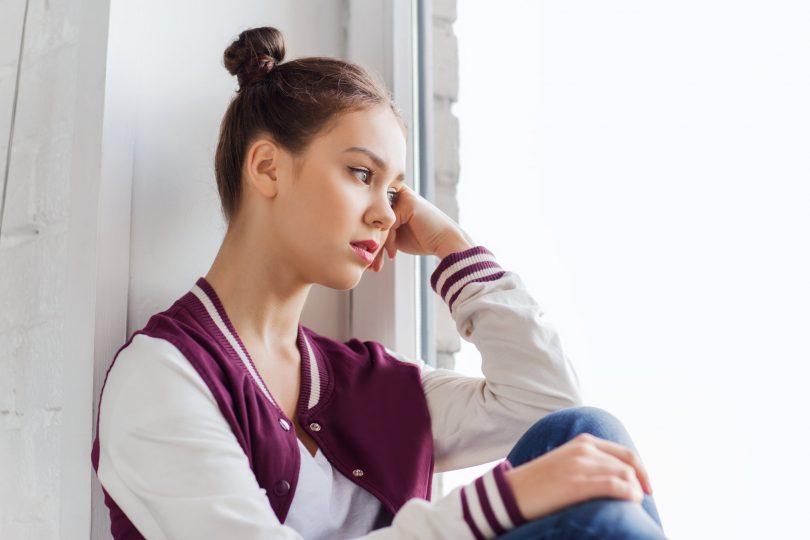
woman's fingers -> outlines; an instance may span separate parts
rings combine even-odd
[[[383,266],[384,260],[384,249],[380,249],[374,259],[371,265],[370,264],[371,269],[375,272],[379,272]]]
[[[591,478],[591,483],[595,492],[609,497],[632,500],[639,503],[643,498],[643,494],[636,482],[630,482],[616,475],[604,475]]]
[[[643,490],[634,467],[628,464],[612,455],[605,452],[600,452],[589,458],[585,458],[580,462],[587,472],[587,476],[593,481],[605,476],[613,476],[626,483],[632,488],[633,494],[637,493],[639,499],[643,497]]]
[[[384,248],[388,253],[389,259],[393,259],[396,253],[396,229],[392,229],[390,232],[386,242]]]
[[[373,271],[378,272],[382,269],[386,252],[392,260],[396,254],[396,230],[392,228],[382,247],[378,251],[370,267]]]
[[[652,494],[652,488],[647,471],[637,453],[630,448],[611,441],[600,438],[587,433],[583,433],[577,437],[588,441],[599,449],[615,457],[631,466],[635,471],[638,479],[642,487],[646,493]]]

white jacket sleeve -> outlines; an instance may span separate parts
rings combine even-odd
[[[248,460],[205,382],[178,349],[167,341],[139,334],[119,354],[107,377],[99,413],[99,453],[98,479],[110,496],[145,537],[151,540],[196,538],[234,538],[242,540],[304,540],[297,531],[280,523],[250,467]],[[483,475],[433,503],[413,497],[399,510],[390,526],[360,537],[379,540],[427,539],[448,540],[491,538],[525,522],[504,475],[510,464],[503,462]]]
[[[433,368],[420,359],[415,362],[422,367],[422,381],[431,417],[434,446],[435,471],[440,472],[473,466],[504,458],[529,427],[543,416],[560,409],[582,404],[578,379],[573,366],[565,354],[555,328],[544,320],[542,309],[526,288],[518,274],[503,269],[489,250],[481,245],[448,255],[441,260],[431,276],[431,286],[447,305],[461,337],[475,345],[481,355],[484,378],[464,376],[453,370]],[[387,349],[388,353],[404,361],[412,360]]]

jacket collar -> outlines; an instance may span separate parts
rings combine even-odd
[[[196,304],[194,311],[208,331],[220,344],[225,350],[230,351],[234,359],[244,367],[259,390],[282,414],[286,416],[272,396],[258,372],[254,363],[227,314],[221,301],[211,285],[201,276],[189,293],[189,301]],[[298,322],[297,346],[301,359],[301,381],[297,413],[301,414],[317,407],[323,400],[323,389],[328,388],[329,371],[326,367],[323,356],[307,335],[309,330]]]

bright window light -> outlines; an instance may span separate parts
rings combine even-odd
[[[506,0],[499,3],[459,2],[455,29],[459,40],[460,94],[455,110],[461,125],[460,223],[476,242],[491,248],[503,266],[519,273],[555,327],[580,376],[587,404],[606,408],[625,422],[649,470],[667,535],[691,540],[796,538],[806,533],[807,488],[810,483],[810,366],[810,50],[810,7],[806,2],[776,0],[741,2],[710,0],[673,2],[617,1],[546,2]],[[464,341],[457,369],[480,377],[480,358],[474,346]],[[445,492],[480,475],[495,463],[445,475]]]

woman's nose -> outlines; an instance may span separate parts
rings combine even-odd
[[[371,220],[375,226],[387,229],[391,227],[396,221],[396,215],[392,207],[387,193],[385,193],[381,203],[379,197],[375,197],[373,206],[369,211],[369,215]]]

